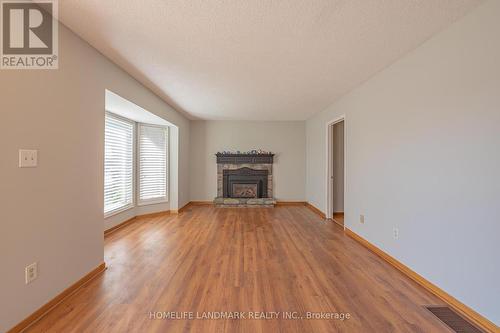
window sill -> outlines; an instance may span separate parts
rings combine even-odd
[[[169,202],[168,199],[162,199],[158,200],[154,200],[138,202],[137,205],[138,206],[145,206],[159,204],[167,203]]]
[[[130,204],[130,205],[125,206],[121,208],[119,208],[104,214],[104,218],[106,219],[118,214],[122,213],[126,211],[134,208],[135,207],[134,204]]]

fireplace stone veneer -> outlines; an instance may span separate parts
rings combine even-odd
[[[273,154],[223,154],[219,153],[217,155],[217,196],[214,200],[214,204],[219,207],[273,207],[276,202],[273,196],[273,174],[272,170],[273,160]],[[245,195],[239,195],[233,191],[236,188],[242,188],[238,185],[245,185],[249,185]],[[257,189],[254,196],[251,189]]]

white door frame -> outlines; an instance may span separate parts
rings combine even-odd
[[[344,121],[344,205],[345,207],[346,191],[346,187],[347,183],[346,181],[347,167],[346,169],[347,161],[347,148],[347,134],[347,124],[345,114],[344,114],[326,123],[326,171],[325,173],[326,177],[325,181],[326,187],[326,191],[325,195],[326,201],[326,218],[331,219],[333,214],[333,202],[332,198],[333,194],[332,169],[332,162],[333,158],[332,153],[332,133],[333,125],[340,122]]]

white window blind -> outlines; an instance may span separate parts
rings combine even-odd
[[[104,188],[104,211],[105,215],[109,215],[114,212],[133,206],[133,181],[134,124],[126,120],[107,113],[105,117],[105,152],[104,171],[105,175]]]
[[[168,192],[168,167],[168,131],[166,127],[162,127],[151,125],[139,124],[138,146],[139,164],[139,199],[140,203],[155,202],[159,202],[168,200],[167,194]]]

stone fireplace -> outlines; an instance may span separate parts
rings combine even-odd
[[[245,207],[258,206],[273,207],[276,202],[273,197],[273,175],[272,171],[273,159],[274,154],[239,154],[217,153],[217,196],[213,202],[219,207]]]

